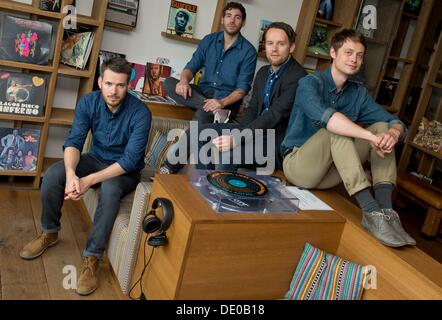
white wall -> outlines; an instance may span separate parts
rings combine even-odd
[[[129,32],[110,28],[105,28],[102,44],[102,49],[126,54],[128,61],[143,64],[147,62],[155,62],[158,57],[168,58],[176,76],[179,74],[196,49],[196,45],[168,39],[161,36],[161,32],[166,30],[170,0],[141,0],[137,26],[133,32]],[[256,47],[258,46],[260,19],[288,22],[295,30],[303,0],[239,0],[247,10],[247,19],[246,24],[242,31],[243,35]],[[217,0],[183,0],[198,6],[194,38],[200,39],[210,32],[216,7]],[[49,139],[46,150],[46,157],[62,157],[62,144],[69,131],[67,127],[52,126],[49,135]],[[72,100],[71,94],[65,92],[66,87],[70,88],[71,84],[65,85],[61,81],[57,87],[57,92],[55,102],[56,107],[58,101],[64,101],[61,105],[66,105],[66,100]],[[260,58],[257,65],[257,69],[266,63],[265,58]]]

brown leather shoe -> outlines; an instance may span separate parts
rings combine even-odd
[[[99,262],[97,257],[93,256],[86,256],[84,258],[80,276],[77,282],[77,286],[76,293],[80,295],[88,295],[94,292],[98,287],[98,277],[97,277]]]
[[[42,233],[31,241],[21,250],[19,254],[21,258],[27,260],[31,260],[36,258],[43,254],[46,249],[53,246],[57,244],[58,240],[58,233],[53,233],[45,234],[47,233]]]

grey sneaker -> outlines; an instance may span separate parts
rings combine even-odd
[[[382,209],[382,210],[386,215],[390,216],[390,218],[389,222],[394,230],[403,238],[408,245],[416,245],[416,241],[405,231],[400,221],[400,220],[399,216],[395,210],[391,209]]]
[[[380,242],[387,246],[394,247],[399,247],[404,246],[407,244],[404,240],[392,227],[389,222],[391,217],[383,212],[371,211],[373,212],[363,212],[363,216],[361,224],[366,229]]]

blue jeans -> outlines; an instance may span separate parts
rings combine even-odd
[[[119,211],[121,199],[135,189],[139,181],[139,172],[128,173],[106,180],[92,187],[101,187],[98,205],[95,213],[92,230],[89,235],[86,247],[82,256],[92,256],[101,257],[107,245],[114,223]],[[41,188],[41,201],[42,205],[41,220],[42,230],[46,233],[54,233],[60,230],[61,209],[63,205],[66,180],[66,174],[63,160],[56,163],[49,168],[44,176]],[[81,178],[98,171],[105,169],[109,165],[98,160],[89,154],[82,154],[76,170],[77,177]]]

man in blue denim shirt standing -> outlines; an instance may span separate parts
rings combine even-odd
[[[98,205],[94,216],[93,227],[83,254],[83,266],[77,284],[77,293],[81,295],[89,295],[98,288],[98,262],[106,247],[123,197],[134,190],[139,181],[140,171],[144,166],[144,154],[151,123],[151,113],[141,101],[126,93],[132,69],[129,63],[123,58],[115,58],[103,63],[98,82],[101,91],[95,91],[82,97],[76,109],[75,118],[69,135],[64,144],[64,159],[51,166],[45,174],[41,188],[41,200],[42,204],[41,221],[42,234],[26,245],[19,254],[24,259],[29,260],[39,257],[45,250],[58,242],[58,233],[60,229],[61,208],[64,200],[79,201],[92,186],[100,185],[101,189]],[[89,130],[94,134],[90,153],[80,154]]]
[[[203,123],[213,122],[214,118],[219,122],[227,122],[229,118],[235,119],[243,98],[249,92],[255,71],[257,54],[253,45],[241,35],[240,31],[245,24],[246,18],[245,8],[239,3],[229,1],[224,8],[221,22],[225,31],[213,33],[204,37],[192,57],[183,70],[179,81],[172,77],[165,80],[166,93],[179,104],[190,107],[197,110],[193,119]],[[203,76],[198,86],[189,83],[195,74],[204,66]]]
[[[284,173],[290,182],[300,187],[322,189],[331,188],[343,181],[347,192],[356,199],[363,212],[362,225],[377,239],[387,246],[398,247],[406,245],[415,245],[415,240],[408,235],[402,227],[397,213],[393,210],[391,197],[396,181],[396,166],[394,149],[399,140],[405,136],[406,126],[396,117],[387,112],[373,100],[364,87],[348,79],[360,70],[366,48],[364,36],[352,30],[343,30],[335,35],[331,42],[330,55],[333,60],[330,68],[323,72],[317,72],[300,80],[286,135],[281,147],[281,151],[284,157],[283,164]],[[362,166],[368,160],[370,161],[375,198],[370,191],[370,183]]]

